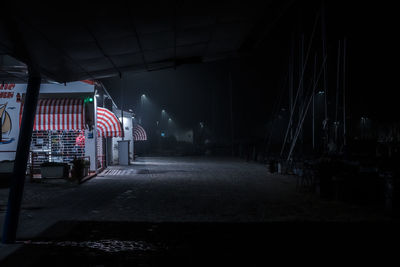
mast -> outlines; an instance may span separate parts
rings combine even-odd
[[[304,88],[304,78],[303,78],[299,81],[300,83],[299,87],[300,92],[300,94],[299,92],[300,97],[299,114],[300,114],[299,118],[299,122],[304,112],[305,107]],[[301,36],[300,50],[300,54],[301,58],[300,59],[300,71],[303,75],[304,77],[305,73],[305,68],[306,68],[304,64],[304,47],[305,39],[304,32]],[[300,147],[302,153],[303,151],[304,141],[304,137],[302,127],[300,129],[299,135],[300,133],[300,139],[301,145]]]
[[[347,143],[346,138],[346,95],[346,66],[347,48],[347,42],[346,38],[344,38],[343,45],[343,144],[345,147]]]
[[[316,83],[311,85],[311,93],[309,98],[305,104],[305,112],[302,116],[302,118],[300,118],[298,127],[297,127],[293,142],[292,143],[290,148],[289,153],[286,160],[289,162],[289,161],[291,158],[291,156],[296,145],[297,140],[300,132],[300,130],[304,122],[307,112],[312,101],[312,97],[315,92],[316,86],[318,83],[323,70],[322,68],[317,77]],[[327,58],[325,56],[323,63],[322,62],[322,67],[326,64],[326,60]]]
[[[312,97],[312,134],[312,145],[314,151],[315,149],[315,92],[314,90]],[[313,78],[313,83],[315,89],[316,87],[317,63],[317,54],[316,52],[314,59],[314,63]]]
[[[290,105],[289,103],[290,112],[290,116],[293,116],[294,109],[293,100],[294,79],[294,58],[295,40],[294,33],[292,34],[291,53],[289,63],[289,99]],[[291,125],[290,130],[290,140],[294,139],[293,138],[293,128]]]
[[[338,118],[339,100],[340,81],[340,72],[341,46],[341,42],[339,39],[338,45],[337,64],[336,90],[335,111],[335,123],[334,121],[335,127],[335,142],[336,148],[338,145],[338,124],[339,126]]]
[[[326,63],[323,67],[323,78],[324,90],[323,88],[324,94],[324,105],[325,117],[324,122],[325,122],[324,126],[325,138],[325,149],[327,149],[327,146],[329,142],[329,133],[328,112],[328,100],[327,102],[328,94],[328,83],[327,79],[328,74],[327,65]],[[323,58],[327,57],[326,36],[326,29],[325,6],[325,2],[326,1],[322,0],[321,13],[321,17],[322,39],[322,50]]]
[[[304,78],[305,70],[308,62],[309,56],[317,25],[319,17],[320,14],[318,13],[315,18],[315,21],[313,29],[305,58],[301,73],[299,73],[300,77],[300,80],[298,88],[296,92],[296,95],[294,99],[293,106],[293,111],[295,107],[296,107],[299,96],[300,89],[300,85],[301,85]],[[291,128],[293,124],[294,116],[294,111],[290,116],[288,126],[285,135],[282,147],[280,152],[280,156],[282,156],[284,151],[288,136]],[[300,106],[299,108],[301,111]]]
[[[230,101],[230,115],[231,141],[231,148],[232,156],[234,156],[234,128],[233,111],[233,87],[232,74],[230,70],[229,73],[229,83]]]

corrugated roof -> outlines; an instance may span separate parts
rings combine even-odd
[[[184,63],[210,61],[230,57],[235,57],[246,40],[257,40],[257,35],[263,33],[254,33],[254,29],[264,24],[267,29],[289,1],[268,0],[270,1],[217,1],[213,2],[199,1],[114,1],[104,4],[98,0],[96,4],[84,2],[72,6],[70,1],[55,1],[52,5],[32,1],[24,5],[8,4],[3,9],[11,10],[0,21],[0,53],[11,55],[26,63],[29,57],[35,62],[43,75],[50,79],[60,82],[100,78],[119,75],[125,71],[149,71],[177,66]],[[0,71],[4,77],[8,75]]]

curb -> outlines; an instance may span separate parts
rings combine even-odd
[[[96,172],[95,174],[90,175],[85,177],[80,181],[79,180],[79,184],[81,184],[97,176]]]

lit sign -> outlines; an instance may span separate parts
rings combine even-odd
[[[5,98],[9,99],[14,97],[14,92],[12,91],[15,87],[15,84],[0,84],[0,98]]]

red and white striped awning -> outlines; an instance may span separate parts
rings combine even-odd
[[[143,127],[137,124],[136,124],[133,129],[133,137],[134,141],[145,141],[147,140],[147,136],[146,132]]]
[[[84,99],[76,99],[64,98],[62,99],[40,99],[38,102],[35,118],[34,126],[33,130],[37,131],[76,130],[81,130],[85,129],[85,116]],[[21,123],[22,115],[23,105],[21,105],[20,121]]]
[[[99,137],[122,137],[123,133],[120,121],[118,119],[114,113],[109,110],[105,108],[97,107],[97,132]]]

